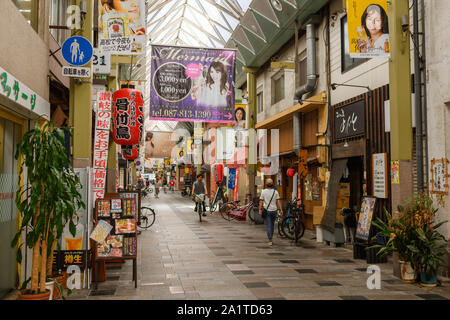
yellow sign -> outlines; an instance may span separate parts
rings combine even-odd
[[[390,57],[389,27],[388,20],[387,0],[347,0],[347,22],[348,26],[347,31],[348,45],[347,50],[352,58],[365,58],[382,57],[386,58]]]
[[[233,128],[236,129],[244,129],[248,126],[246,124],[247,119],[246,110],[246,104],[236,104],[235,107],[235,114],[234,118],[235,122],[234,121]]]

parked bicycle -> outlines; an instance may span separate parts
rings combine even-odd
[[[288,203],[287,213],[281,220],[281,226],[279,225],[279,234],[293,240],[297,243],[300,238],[304,235],[305,229],[302,219],[304,215],[304,205],[302,204],[300,199],[294,199]],[[282,229],[280,233],[280,228]]]
[[[238,217],[244,217],[248,214],[250,219],[254,221],[254,217],[252,217],[251,212],[252,212],[254,207],[256,207],[256,203],[252,201],[249,201],[248,205],[242,206],[238,206],[238,205],[240,201],[230,201],[225,203],[220,207],[220,211],[221,215],[225,220],[230,221],[235,219]]]
[[[146,187],[145,188],[141,190],[141,195],[144,199],[145,198],[154,191],[153,190],[153,189],[148,186]]]
[[[140,218],[137,224],[139,228],[143,229],[145,230],[149,228],[154,224],[156,215],[155,214],[155,210],[150,207],[141,207],[140,216]]]
[[[217,190],[212,202],[210,202],[209,207],[210,214],[216,211],[225,203],[229,201],[228,200],[223,188],[220,186],[218,186]]]

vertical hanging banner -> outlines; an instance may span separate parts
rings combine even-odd
[[[350,56],[353,58],[375,58],[379,57],[386,58],[390,57],[389,25],[388,20],[387,0],[347,0],[348,41]]]
[[[94,156],[93,163],[94,172],[93,189],[95,200],[104,197],[106,182],[106,171],[108,158],[109,136],[111,114],[112,110],[111,105],[111,93],[107,92],[97,92],[97,112],[95,126]]]
[[[98,0],[98,9],[99,15],[98,19],[99,34],[98,38],[99,47],[105,52],[121,55],[136,55],[141,54],[145,51],[146,37],[145,16],[146,18],[145,4],[145,0]]]
[[[152,78],[150,92],[150,119],[174,121],[188,121],[224,123],[234,123],[234,115],[235,95],[234,91],[235,69],[235,58],[236,54],[235,50],[212,49],[159,46],[152,46],[151,74]]]

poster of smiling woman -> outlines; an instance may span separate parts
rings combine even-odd
[[[389,23],[388,19],[387,0],[347,0],[347,13],[349,49],[351,58],[373,58],[379,57],[386,58],[390,57]]]
[[[162,46],[153,45],[152,50],[152,61],[151,65],[152,75],[150,98],[150,119],[154,119],[174,121],[195,121],[225,123],[234,123],[234,108],[235,98],[234,94],[235,58],[236,52],[233,50]]]

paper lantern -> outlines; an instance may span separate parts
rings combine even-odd
[[[291,168],[287,170],[287,176],[289,177],[293,177],[295,174],[295,169]]]
[[[137,159],[139,155],[139,145],[135,145],[133,146],[123,146],[121,147],[122,151],[122,156],[123,154],[124,159],[131,161]]]
[[[222,183],[223,179],[223,164],[216,164],[214,168],[214,178],[215,182],[219,184]]]
[[[141,92],[137,90],[128,88],[124,88],[113,93],[113,104],[114,108],[113,117],[113,138],[116,143],[120,145],[137,145],[142,139],[144,118],[143,113],[143,97]]]

